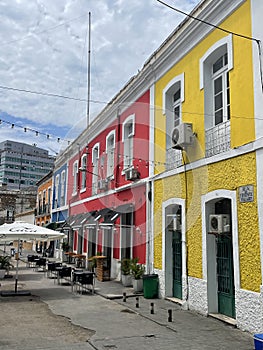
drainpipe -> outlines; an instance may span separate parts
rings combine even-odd
[[[185,277],[186,277],[185,281],[186,285],[186,293],[184,301],[183,299],[182,307],[184,310],[188,310],[189,308],[189,290],[188,271],[188,251],[186,235],[187,235],[187,227],[188,223],[187,216],[187,212],[188,192],[188,186],[186,170],[186,164],[184,156],[184,152],[185,151],[181,150],[182,159],[184,168],[185,186],[185,240],[181,242],[184,247],[185,253],[186,275]]]

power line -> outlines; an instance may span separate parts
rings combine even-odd
[[[167,7],[177,12],[185,15],[186,16],[202,23],[224,32],[230,34],[246,39],[251,40],[258,42],[259,41],[260,43],[260,40],[249,36],[234,32],[231,31],[215,25],[211,23],[194,16],[183,11],[164,2],[160,0],[158,0],[156,1]]]
[[[44,135],[47,139],[54,138],[58,141],[56,142],[65,141],[69,144],[68,145],[72,142],[71,141],[60,137],[54,136],[56,135],[49,134],[33,129],[32,128],[19,125],[12,122],[7,121],[2,119],[0,119],[0,125],[4,123],[10,125],[12,129],[17,128],[23,129],[25,133],[26,132],[29,131],[35,133],[35,136]]]
[[[78,101],[87,103],[87,99],[74,98],[74,97],[63,95],[51,93],[44,92],[31,90],[23,89],[16,88],[7,86],[0,85],[0,89],[14,91],[22,92],[27,93],[44,96],[59,98],[70,100]],[[90,102],[100,104],[107,104],[108,102],[96,100],[90,100]]]
[[[259,67],[260,73],[261,87],[263,93],[263,78],[262,57],[262,50],[261,43],[260,39],[259,39],[249,36],[235,32],[231,31],[201,19],[185,12],[179,9],[168,4],[161,0],[156,0],[156,1],[169,8],[188,17],[207,25],[224,32],[228,34],[231,34],[238,37],[256,42],[257,44],[259,59]]]

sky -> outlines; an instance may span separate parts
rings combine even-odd
[[[56,154],[85,129],[87,122],[87,78],[89,11],[91,14],[91,26],[90,79],[91,83],[90,98],[90,120],[94,119],[99,112],[142,67],[145,62],[185,17],[154,0],[0,0],[0,7],[0,124],[0,142],[9,139],[36,145],[48,149],[51,154]],[[166,0],[166,3],[188,13],[195,7],[199,0]],[[61,95],[72,99],[47,96],[43,94]],[[41,93],[37,94],[13,90],[15,89]]]

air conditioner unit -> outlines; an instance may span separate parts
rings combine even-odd
[[[107,190],[108,188],[108,181],[105,179],[101,179],[103,180],[99,180],[98,183],[98,189],[101,190]]]
[[[172,139],[172,148],[177,149],[182,149],[187,145],[191,145],[193,142],[193,137],[194,137],[192,129],[192,124],[188,123],[182,123],[173,129],[171,137]]]
[[[136,180],[140,178],[140,174],[138,170],[133,168],[132,168],[125,170],[125,179],[128,181],[132,181]]]
[[[215,214],[211,214],[209,217],[209,233],[215,233],[219,234],[223,233],[230,232],[230,215],[226,214],[221,214],[217,215]]]
[[[174,214],[170,215],[167,215],[167,226],[168,230],[175,231],[181,230],[181,216],[178,214]]]

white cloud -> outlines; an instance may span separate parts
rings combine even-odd
[[[92,14],[91,89],[91,100],[109,101],[122,87],[143,65],[145,61],[182,20],[182,16],[152,0],[135,0],[131,1],[117,0],[63,1],[45,0],[2,0],[0,4],[0,41],[1,45],[0,60],[0,85],[23,89],[64,95],[86,100],[87,94],[86,82],[88,17],[89,10]],[[16,117],[22,117],[40,128],[49,130],[50,125],[61,126],[64,133],[66,129],[80,130],[77,122],[86,116],[86,103],[73,101],[4,90],[0,89],[0,109],[5,112]],[[187,0],[183,2],[178,0],[172,4],[187,12],[197,4],[198,0]],[[99,109],[103,108],[103,104],[91,104],[91,115],[96,114]],[[12,134],[9,129],[8,134],[1,133],[1,140]],[[60,132],[58,127],[55,132]]]

